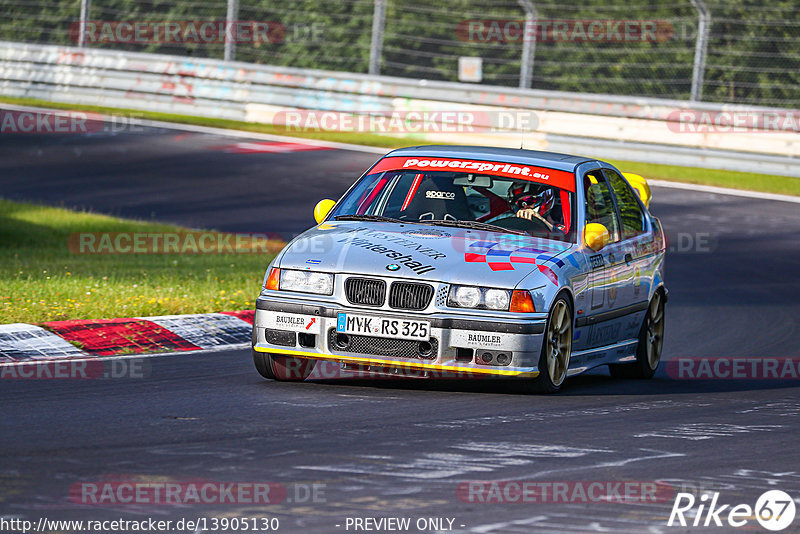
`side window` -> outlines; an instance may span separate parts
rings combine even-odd
[[[645,229],[645,216],[638,201],[637,196],[625,179],[616,172],[609,169],[604,169],[604,173],[607,175],[616,196],[621,218],[623,239],[626,239],[643,233]]]
[[[598,223],[604,225],[609,233],[611,242],[618,241],[620,237],[619,224],[611,190],[605,178],[600,170],[587,172],[583,177],[586,223]]]

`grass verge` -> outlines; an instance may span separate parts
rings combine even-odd
[[[51,102],[35,99],[0,96],[0,101],[13,104],[58,109],[79,110],[111,115],[122,113],[144,119],[222,128],[329,141],[383,147],[388,149],[406,146],[413,140],[369,133],[339,132],[287,129],[283,127],[267,124],[259,124],[240,121],[145,111]],[[615,160],[610,162],[625,172],[639,173],[647,178],[671,181],[800,196],[800,179],[791,177],[668,165]]]
[[[730,188],[771,193],[800,196],[800,178],[731,171],[635,162],[610,160],[609,162],[623,171],[639,174],[648,179],[653,179]]]
[[[266,266],[275,254],[73,254],[67,245],[70,234],[86,232],[140,232],[144,233],[185,232],[185,228],[170,225],[136,221],[0,199],[0,324],[16,322],[37,322],[74,319],[94,319],[252,309]]]

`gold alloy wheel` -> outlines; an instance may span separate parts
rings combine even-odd
[[[663,346],[664,328],[664,305],[662,293],[658,290],[654,295],[652,300],[648,308],[646,328],[645,336],[647,361],[651,369],[656,369],[660,361]]]
[[[550,380],[554,387],[558,387],[563,383],[566,377],[570,358],[572,341],[572,322],[567,304],[563,299],[558,299],[555,304],[552,311],[546,336],[546,344],[547,366]]]

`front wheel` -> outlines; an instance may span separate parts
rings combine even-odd
[[[252,353],[255,367],[259,374],[265,378],[281,381],[302,381],[310,375],[315,366],[315,361],[310,359],[298,358],[264,353],[253,350]]]
[[[647,309],[639,335],[637,350],[636,361],[629,364],[610,364],[609,368],[611,375],[616,378],[630,378],[649,379],[654,375],[660,362],[663,345],[664,329],[665,301],[663,293],[659,290],[654,295]]]
[[[571,307],[566,297],[560,295],[554,302],[548,315],[541,354],[539,362],[539,375],[533,382],[534,389],[538,392],[545,393],[554,393],[559,391],[567,376],[571,354],[573,334],[573,320]]]

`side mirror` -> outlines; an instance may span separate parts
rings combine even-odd
[[[598,251],[608,244],[610,237],[608,230],[604,225],[597,223],[589,223],[585,226],[583,234],[584,242],[591,250]]]
[[[318,224],[325,220],[325,219],[331,210],[334,206],[336,202],[332,200],[328,199],[323,199],[317,203],[314,209],[314,218]]]
[[[649,204],[652,197],[651,190],[645,178],[639,175],[631,173],[623,173],[624,176],[635,191],[636,191],[645,207],[649,209]]]

